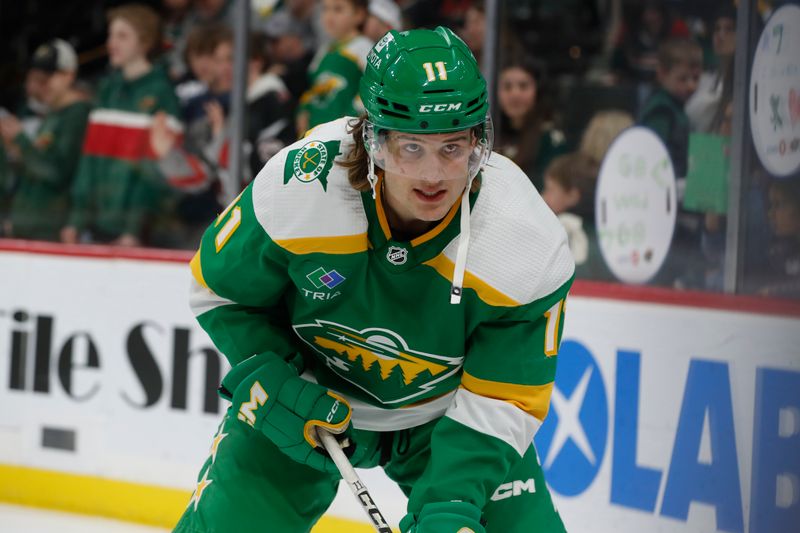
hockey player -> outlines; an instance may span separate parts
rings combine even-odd
[[[220,426],[190,502],[176,532],[308,532],[334,499],[339,479],[335,465],[321,449],[318,430],[336,433],[354,466],[381,467],[409,497],[408,512],[399,526],[404,533],[559,532],[565,530],[547,489],[532,441],[548,410],[564,316],[564,302],[575,271],[563,229],[522,172],[509,160],[491,152],[492,139],[485,82],[469,49],[448,28],[387,33],[372,49],[360,90],[367,117],[328,122],[277,154],[208,230],[192,263],[192,307],[199,321],[234,367],[221,382],[220,393],[232,403]]]

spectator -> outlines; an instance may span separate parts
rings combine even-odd
[[[713,35],[712,39],[713,51],[717,61],[714,69],[702,73],[700,77],[697,90],[687,102],[685,107],[686,113],[689,118],[691,130],[706,133],[716,131],[724,113],[725,102],[732,99],[733,61],[735,50],[736,12],[734,6],[727,6],[718,12],[713,21]]]
[[[247,109],[246,118],[246,137],[248,145],[250,168],[241,184],[242,187],[251,181],[270,158],[285,146],[292,143],[297,137],[294,125],[292,110],[292,96],[280,77],[269,71],[270,63],[267,40],[263,34],[252,34],[250,38],[250,59],[248,65]]]
[[[162,8],[164,24],[164,45],[166,50],[164,58],[167,65],[170,78],[175,81],[185,78],[189,73],[189,69],[186,59],[186,52],[187,38],[191,27],[189,15],[191,6],[191,0],[162,0]]]
[[[269,71],[281,78],[291,94],[295,97],[303,94],[309,88],[308,77],[308,70],[314,55],[314,36],[310,26],[292,16],[288,10],[277,12],[269,18],[264,26],[264,31],[269,41],[268,50],[272,63]],[[293,105],[291,111],[293,115],[297,109]]]
[[[596,280],[608,280],[613,279],[603,261],[599,248],[595,226],[594,208],[596,184],[600,165],[592,158],[581,151],[555,157],[545,171],[543,199],[557,216],[567,232],[569,246],[576,264],[576,276]]]
[[[206,93],[214,78],[215,65],[213,53],[217,43],[213,38],[210,29],[215,25],[204,24],[193,27],[187,36],[185,46],[185,59],[189,69],[189,75],[174,88],[180,104],[182,117],[186,115],[189,102],[199,95]]]
[[[12,237],[29,239],[57,241],[68,216],[70,186],[81,152],[81,145],[90,108],[89,102],[73,87],[78,66],[77,56],[71,45],[61,39],[55,39],[37,48],[33,60],[33,69],[48,74],[41,95],[42,102],[48,110],[33,140],[24,132],[22,122],[12,115],[0,119],[0,133],[6,145],[12,145],[19,156],[12,167],[19,180],[19,184],[12,201],[6,232]]]
[[[501,70],[498,83],[498,101],[500,109],[499,137],[494,150],[511,159],[526,172],[539,192],[543,186],[543,172],[552,159],[566,151],[566,145],[563,133],[552,126],[546,119],[546,112],[537,104],[540,93],[538,83],[540,79],[539,69],[529,58],[509,63]]]
[[[460,32],[460,36],[471,50],[479,64],[481,63],[483,54],[483,48],[486,38],[486,18],[484,0],[475,0],[465,12],[463,25]]]
[[[34,138],[38,130],[44,116],[48,110],[44,100],[44,94],[49,77],[49,73],[36,67],[35,56],[34,60],[26,74],[24,88],[25,86],[25,100],[17,111],[17,115],[23,125],[23,130],[30,138]]]
[[[688,28],[682,20],[672,18],[666,9],[664,0],[647,0],[635,8],[633,16],[625,17],[616,46],[612,51],[611,66],[617,77],[624,81],[651,83],[655,80],[657,73],[659,47],[667,40],[678,37],[688,37],[689,33]]]
[[[773,179],[768,189],[769,201],[768,216],[772,237],[768,252],[770,272],[759,292],[763,295],[782,297],[800,298],[800,177],[796,176],[792,178]]]
[[[233,0],[192,0],[192,5],[187,17],[186,23],[190,28],[199,25],[215,23],[230,25],[233,23]]]
[[[185,126],[185,135],[182,140],[177,132],[170,129],[165,114],[158,113],[150,132],[150,141],[158,161],[158,168],[176,191],[175,219],[163,218],[155,236],[158,246],[195,246],[200,233],[221,209],[220,198],[221,189],[227,177],[227,151],[225,145],[225,118],[229,111],[231,91],[233,84],[233,33],[229,27],[220,23],[200,25],[192,34],[210,54],[207,77],[208,87],[187,102],[182,116]]]
[[[367,15],[367,0],[322,0],[322,20],[325,31],[332,40],[331,45],[319,49],[310,67],[311,77],[311,87],[300,97],[300,110],[297,117],[297,132],[302,134],[312,127],[341,117],[358,115],[362,108],[358,95],[358,86],[366,64],[366,56],[373,43],[362,34]]]
[[[601,164],[609,148],[618,135],[623,131],[634,124],[633,117],[627,112],[616,110],[607,110],[598,112],[591,118],[582,135],[578,151],[588,156],[597,164]]]
[[[109,33],[107,43],[110,63],[115,70],[101,81],[96,100],[96,108],[91,114],[72,194],[73,205],[68,224],[61,232],[61,239],[68,244],[83,240],[83,232],[87,233],[90,241],[126,246],[138,245],[142,242],[149,220],[155,211],[161,209],[162,195],[167,194],[162,177],[153,163],[148,134],[153,114],[159,111],[168,113],[177,130],[178,103],[166,72],[160,68],[154,68],[148,56],[160,41],[158,15],[153,9],[139,4],[128,4],[108,11]]]
[[[463,23],[459,34],[470,49],[480,65],[483,59],[483,48],[487,38],[485,4],[484,0],[475,0],[470,2],[463,16]],[[521,44],[513,30],[502,22],[498,30],[499,48],[505,57],[514,59],[522,56],[524,51]],[[456,2],[449,6],[445,3],[444,8],[450,7],[454,11],[458,12],[459,5],[465,2]]]
[[[373,42],[377,42],[382,37],[391,30],[396,30],[401,31],[403,28],[402,16],[400,8],[394,0],[369,0],[368,11],[368,15],[364,30],[364,35]]]
[[[205,183],[219,182],[223,189],[227,186],[234,188],[223,191],[222,196],[229,200],[236,196],[255,175],[272,155],[296,139],[289,103],[292,97],[279,77],[267,71],[269,64],[266,40],[263,35],[254,33],[250,35],[247,84],[246,139],[244,150],[249,162],[243,170],[243,175],[237,180],[227,180],[230,133],[230,127],[221,106],[209,107],[203,130],[192,125],[188,129],[191,133],[186,140],[186,151],[179,144],[179,136],[167,129],[165,121],[157,120],[151,132],[154,150],[160,158],[160,169],[174,182],[185,181],[198,173],[207,176],[201,180]],[[205,224],[212,218],[219,206],[215,204],[215,209],[203,216]],[[224,75],[229,76],[229,71],[225,68]],[[208,190],[216,191],[216,185]],[[220,43],[224,46],[230,43]]]
[[[640,124],[653,130],[665,144],[671,159],[677,182],[677,193],[680,204],[670,253],[653,283],[680,288],[702,288],[705,284],[705,261],[701,253],[702,215],[686,211],[682,206],[688,165],[689,121],[683,106],[696,89],[702,62],[702,51],[699,45],[688,39],[671,39],[659,47],[657,75],[659,86],[646,102],[639,119]]]
[[[242,174],[238,179],[231,176],[229,165],[230,141],[230,124],[221,105],[213,104],[208,107],[206,117],[189,125],[185,147],[181,146],[179,136],[170,131],[162,117],[158,117],[151,130],[151,140],[154,150],[159,157],[159,167],[172,183],[183,183],[185,189],[177,210],[181,220],[181,228],[172,228],[172,241],[178,235],[182,236],[171,246],[196,247],[202,232],[220,210],[220,204],[228,204],[256,174],[271,156],[296,139],[290,104],[291,96],[279,77],[267,71],[269,64],[266,39],[262,34],[250,35],[249,49],[247,101],[244,150],[246,158]],[[226,79],[221,83],[228,86],[232,80],[231,70],[224,65],[218,74]],[[221,41],[217,48],[222,57],[228,56],[224,49],[231,46],[231,41]],[[194,182],[193,191],[187,188]],[[169,236],[163,235],[164,243]]]
[[[640,115],[638,123],[653,130],[664,142],[669,152],[677,178],[681,178],[686,176],[688,161],[689,120],[683,108],[685,104],[696,90],[702,61],[702,49],[695,43],[687,39],[674,39],[666,42],[659,47],[657,75],[659,86],[655,92],[648,98]]]

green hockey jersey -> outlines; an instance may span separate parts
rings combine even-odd
[[[482,507],[516,460],[526,452],[549,407],[567,293],[573,279],[574,265],[563,228],[521,170],[505,157],[493,153],[481,178],[481,188],[471,196],[470,239],[461,304],[450,304],[450,291],[460,230],[460,200],[436,227],[411,241],[394,240],[379,197],[353,190],[336,159],[352,148],[352,137],[346,132],[347,118],[322,125],[272,158],[255,179],[207,231],[191,264],[193,279],[191,305],[198,320],[233,366],[258,352],[272,351],[286,358],[300,351],[306,362],[305,377],[344,395],[352,407],[352,422],[355,428],[376,431],[402,430],[439,418],[432,440],[431,460],[409,507],[431,501],[465,500]]]

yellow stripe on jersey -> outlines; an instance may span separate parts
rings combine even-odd
[[[382,194],[376,194],[375,199],[376,211],[379,223],[384,235],[387,240],[391,240],[391,229],[390,229],[383,205]],[[382,182],[383,178],[382,173],[378,175],[378,180],[374,188],[378,191],[383,191]]]
[[[431,240],[440,234],[444,229],[448,227],[458,211],[461,202],[458,199],[453,205],[445,217],[432,229],[420,236],[410,241],[412,247],[422,244]],[[379,223],[384,235],[387,240],[392,239],[391,230],[386,215],[381,194],[377,194],[375,199],[376,203],[376,211]],[[376,186],[376,190],[382,190],[382,183],[383,177],[379,174]]]
[[[468,271],[465,270],[463,287],[471,289],[475,291],[480,299],[486,303],[493,306],[508,307],[520,306],[522,304],[498,290]],[[452,282],[453,278],[454,264],[443,252],[432,259],[423,263],[433,268],[443,277]]]
[[[464,388],[475,394],[494,399],[505,401],[521,409],[541,421],[545,419],[549,409],[551,393],[553,386],[552,382],[542,385],[523,385],[485,380],[476,377],[464,372],[461,383]]]
[[[343,236],[323,237],[314,237],[298,238],[275,240],[274,242],[284,249],[292,253],[300,255],[314,253],[339,254],[348,254],[366,251],[368,246],[367,233]]]
[[[448,227],[458,210],[461,202],[460,200],[455,202],[448,213],[437,226],[424,234],[410,241],[411,246],[416,246],[428,241],[439,235],[446,227]]]
[[[199,248],[197,252],[193,257],[190,262],[190,266],[192,274],[195,279],[197,283],[206,288],[208,288],[208,286],[204,279],[202,271],[200,261],[200,257],[201,251]]]

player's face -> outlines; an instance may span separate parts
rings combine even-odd
[[[457,132],[438,134],[415,134],[399,132],[391,132],[387,141],[387,149],[391,153],[392,165],[386,165],[383,193],[387,209],[400,223],[431,222],[441,220],[460,197],[468,182],[468,166],[476,141],[469,129]]]
[[[537,89],[535,79],[527,72],[523,68],[514,67],[504,69],[500,76],[498,86],[498,102],[503,112],[512,120],[524,118],[535,106]]]
[[[365,20],[366,14],[364,10],[360,8],[356,8],[352,3],[347,0],[323,0],[321,19],[325,31],[332,39],[336,40],[344,38],[357,30],[359,25]]]
[[[112,66],[119,68],[129,64],[146,56],[144,48],[134,27],[125,20],[121,18],[116,18],[110,23],[107,43],[107,47],[109,54],[109,60]]]

